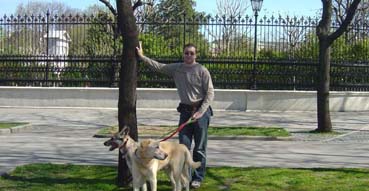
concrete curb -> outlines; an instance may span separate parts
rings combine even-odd
[[[11,129],[9,128],[5,129],[0,129],[0,135],[6,134],[10,134],[11,133]]]
[[[21,125],[20,125],[13,127],[5,129],[0,129],[0,135],[7,134],[16,133],[23,132],[25,130],[34,128],[32,126],[32,124],[28,123],[29,124]]]
[[[8,176],[9,173],[7,172],[1,172],[0,170],[0,177],[4,177]]]
[[[33,125],[29,123],[27,124],[18,126],[10,128],[11,133],[17,133],[25,131],[23,130],[28,130],[34,128],[31,126]]]
[[[16,167],[12,167],[14,168],[10,168],[4,171],[0,171],[0,177],[5,177],[9,176],[10,173],[15,170]]]

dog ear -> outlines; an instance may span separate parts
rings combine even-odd
[[[140,147],[142,148],[147,147],[150,143],[152,141],[148,140],[144,140],[140,142]]]
[[[121,131],[119,133],[120,136],[124,136],[129,134],[129,130],[130,130],[129,126],[125,125]]]
[[[160,141],[153,141],[153,145],[156,147],[160,147]]]

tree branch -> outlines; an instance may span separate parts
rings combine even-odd
[[[154,6],[154,3],[149,2],[147,3],[143,2],[140,0],[139,0],[133,5],[132,10],[134,11],[139,7],[143,5],[147,5]]]
[[[318,26],[317,27],[316,33],[319,38],[320,38],[327,35],[328,34],[331,23],[332,8],[332,0],[322,0],[323,7],[322,18],[319,22]]]
[[[117,16],[117,12],[114,8],[110,3],[108,0],[98,0],[104,4],[106,5],[104,6],[107,6],[110,11],[111,11],[114,16]]]
[[[135,10],[135,9],[139,7],[140,6],[144,5],[144,4],[148,5],[153,6],[153,3],[148,2],[146,3],[147,2],[142,2],[142,0],[138,0],[133,6],[132,8],[134,12]]]
[[[336,39],[343,34],[344,31],[346,31],[349,25],[353,19],[355,15],[355,13],[361,0],[354,0],[351,4],[347,12],[346,17],[345,19],[337,30],[328,37],[330,41],[331,42],[332,42]]]
[[[345,2],[341,2],[344,0],[334,0],[333,7],[334,14],[336,22],[340,24],[341,25],[347,13],[348,8],[349,4],[349,0],[345,0]]]
[[[132,8],[134,12],[137,7],[138,9],[138,7],[143,5],[142,1],[140,0],[138,0],[133,6]]]

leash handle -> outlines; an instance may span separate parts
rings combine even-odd
[[[160,141],[161,142],[165,141],[171,138],[177,133],[181,131],[185,126],[196,121],[197,120],[192,119],[192,117],[190,117],[187,121],[181,124],[172,134],[165,138]]]

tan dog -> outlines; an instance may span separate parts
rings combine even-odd
[[[132,182],[133,190],[135,191],[139,191],[141,187],[143,191],[146,191],[147,189],[146,181],[149,181],[151,185],[151,190],[156,190],[156,185],[157,185],[156,181],[150,181],[145,177],[149,177],[148,172],[137,172],[137,165],[134,165],[134,167],[132,167],[135,153],[138,147],[138,143],[133,140],[128,134],[128,128],[125,127],[120,133],[116,133],[108,140],[104,142],[105,147],[106,146],[110,146],[109,150],[112,151],[118,148],[122,154],[122,158],[126,158],[127,167],[128,166],[132,174]],[[156,174],[154,174],[154,177],[156,177]],[[155,178],[150,178],[153,179],[157,179]]]
[[[133,178],[133,186],[135,191],[142,186],[144,190],[146,180],[150,182],[151,188],[152,191],[156,191],[156,186],[157,182],[156,175],[158,170],[164,169],[168,175],[171,181],[173,187],[173,191],[181,191],[183,186],[189,191],[189,168],[197,168],[202,164],[199,162],[193,162],[190,152],[185,145],[173,142],[161,142],[150,140],[145,140],[138,144],[128,135],[128,128],[124,128],[120,133],[116,134],[109,140],[104,143],[105,146],[110,146],[110,150],[113,150],[117,148],[125,155],[127,163],[131,171]],[[162,151],[167,155],[164,158]]]

